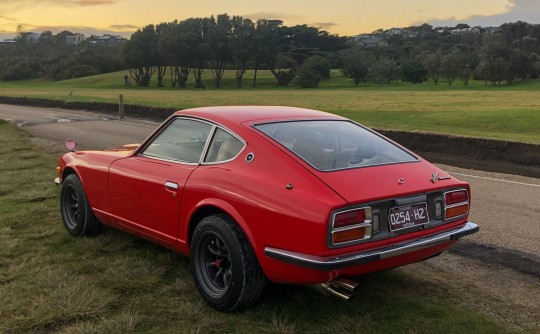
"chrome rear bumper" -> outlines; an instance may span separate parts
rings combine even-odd
[[[479,231],[479,226],[471,222],[467,222],[466,224],[459,228],[420,238],[378,249],[359,252],[336,257],[323,257],[306,254],[285,250],[269,247],[265,247],[265,255],[271,258],[303,267],[319,270],[334,270],[381,260],[413,252],[437,245],[452,240],[456,240],[464,236],[475,233]]]

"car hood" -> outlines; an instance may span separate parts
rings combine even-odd
[[[126,144],[120,147],[109,149],[105,151],[120,152],[132,152],[136,150],[141,144],[139,143],[135,143],[137,144]]]
[[[141,145],[139,144],[127,144],[120,147],[110,149],[102,150],[90,150],[71,152],[65,154],[63,158],[67,161],[71,161],[78,160],[79,162],[83,161],[90,162],[93,164],[99,164],[108,166],[113,161],[118,159],[125,158],[131,156],[136,149]]]
[[[372,201],[387,198],[405,196],[414,194],[448,187],[465,186],[466,184],[426,161],[422,160],[414,162],[385,165],[356,168],[327,172],[318,172],[318,177],[350,204]]]

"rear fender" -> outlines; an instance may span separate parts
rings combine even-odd
[[[191,240],[190,231],[192,231],[192,224],[196,224],[199,222],[194,219],[200,210],[208,207],[212,207],[229,215],[240,227],[248,239],[253,249],[256,250],[257,246],[252,233],[245,221],[237,210],[230,204],[223,200],[215,198],[206,198],[198,203],[189,213],[188,217],[184,220],[181,214],[181,221],[188,221],[184,228],[180,230],[179,241],[184,245],[179,245],[182,249],[179,250],[183,253],[189,254],[189,247]]]

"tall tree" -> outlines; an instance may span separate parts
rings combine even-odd
[[[426,54],[423,57],[424,66],[427,74],[433,81],[436,86],[442,74],[442,62],[443,58],[442,53],[438,51],[438,52]]]
[[[231,61],[231,48],[230,46],[232,30],[232,25],[230,17],[226,14],[219,14],[216,19],[212,16],[211,18],[204,21],[206,24],[206,33],[205,38],[209,46],[210,54],[209,63],[215,82],[215,87],[219,89],[221,80],[223,76],[226,64]]]
[[[157,87],[164,87],[163,80],[165,76],[167,68],[167,54],[162,50],[161,45],[162,41],[166,38],[168,38],[167,34],[169,26],[169,24],[165,23],[161,23],[155,27],[155,39],[154,43],[155,47],[155,53],[156,57],[155,62],[155,66],[157,70]]]
[[[487,34],[483,37],[482,44],[480,51],[480,62],[475,71],[478,76],[488,81],[493,85],[502,83],[500,82],[507,78],[507,74],[509,67],[509,51],[505,42],[505,37],[499,33],[494,33],[492,34]]]
[[[425,69],[420,59],[415,59],[415,60],[402,63],[402,71],[403,81],[410,82],[414,84],[425,82],[427,78],[427,74]]]
[[[277,80],[279,86],[287,86],[296,76],[300,67],[306,59],[323,51],[331,50],[336,51],[343,47],[345,40],[333,35],[329,35],[326,31],[322,31],[315,27],[311,27],[304,24],[291,27],[282,27],[279,29],[281,37],[281,53],[270,62],[270,70]]]
[[[185,21],[185,28],[190,37],[187,42],[192,48],[191,66],[195,81],[195,88],[206,88],[202,80],[202,75],[207,63],[211,56],[211,50],[209,45],[207,36],[208,26],[207,19],[195,18],[193,19],[189,19]]]
[[[527,54],[524,50],[520,49],[514,49],[510,57],[510,69],[509,74],[508,81],[513,81],[516,77],[522,80],[526,80],[532,72],[533,64],[533,58]]]
[[[232,31],[230,44],[232,60],[233,60],[236,71],[235,76],[237,83],[237,87],[241,89],[243,76],[247,70],[249,61],[252,56],[255,33],[255,24],[249,19],[245,19],[240,16],[234,16],[231,21],[232,25]]]
[[[251,61],[254,72],[252,83],[252,87],[256,87],[257,75],[259,69],[266,64],[267,65],[277,56],[279,49],[278,49],[280,42],[279,27],[284,23],[279,20],[269,20],[259,19],[256,24],[254,33],[251,57]]]
[[[132,35],[130,40],[125,45],[124,50],[124,60],[125,64],[129,69],[131,75],[138,86],[148,87],[151,78],[155,70],[156,50],[156,37],[154,25],[148,25],[141,30],[140,29]]]
[[[369,68],[369,76],[376,84],[382,85],[383,83],[390,84],[391,81],[399,79],[400,75],[399,69],[395,61],[389,58],[381,58],[374,64]]]
[[[355,85],[357,85],[361,82],[367,80],[369,73],[369,68],[374,64],[376,60],[374,56],[368,51],[366,51],[362,48],[358,47],[354,47],[349,49],[343,50],[340,54],[343,61],[343,67],[342,71],[343,75],[352,79]]]
[[[464,58],[462,52],[455,48],[453,51],[443,57],[441,64],[441,70],[442,76],[446,79],[449,86],[451,86],[456,78],[457,78],[465,65],[464,63]]]

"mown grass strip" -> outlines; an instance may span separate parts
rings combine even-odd
[[[24,133],[5,122],[0,121],[0,333],[316,333],[509,333],[513,330],[465,305],[463,301],[481,298],[474,290],[450,286],[417,273],[419,269],[399,269],[362,278],[358,299],[348,304],[322,295],[306,287],[271,285],[261,302],[246,312],[223,314],[210,309],[200,298],[191,279],[188,260],[168,250],[127,234],[109,229],[95,238],[72,238],[64,231],[58,209],[58,191],[52,183],[57,157],[34,146]]]
[[[450,87],[443,84],[435,85],[427,83],[418,85],[403,83],[379,86],[370,84],[362,84],[355,88],[349,80],[340,76],[335,70],[331,79],[318,89],[301,89],[297,87],[276,87],[272,75],[267,71],[259,72],[260,86],[252,89],[248,79],[243,89],[235,88],[234,71],[226,71],[222,88],[216,89],[209,83],[206,90],[169,88],[154,88],[124,87],[122,72],[56,82],[48,82],[37,80],[0,84],[2,95],[58,99],[63,101],[104,102],[117,103],[120,93],[124,96],[125,103],[182,109],[203,106],[228,105],[284,105],[317,109],[349,117],[363,124],[380,129],[389,129],[411,131],[421,131],[534,143],[540,143],[540,80],[533,80],[517,83],[511,86],[486,86],[484,82],[473,81],[470,86],[457,85]],[[211,81],[210,72],[204,80]]]

